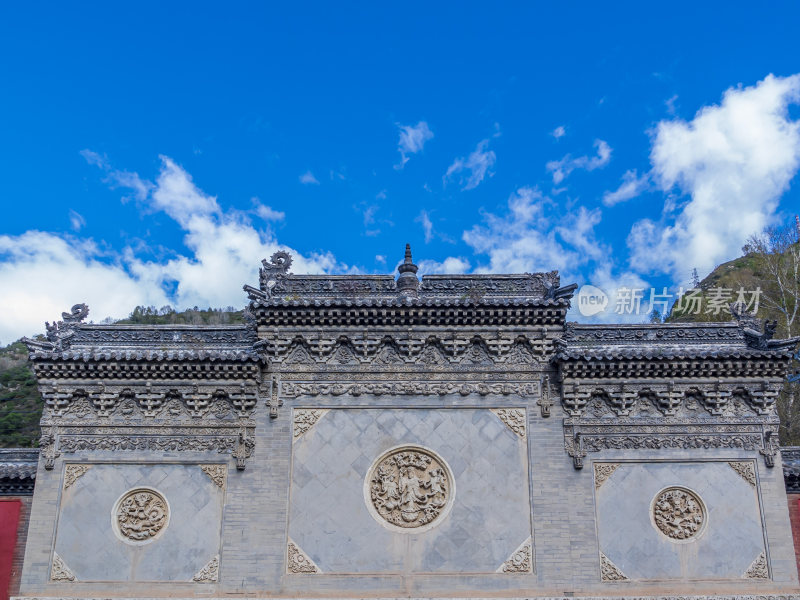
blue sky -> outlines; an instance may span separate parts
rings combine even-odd
[[[407,241],[425,272],[561,270],[563,282],[591,283],[610,291],[620,286],[676,290],[689,284],[692,267],[704,275],[717,263],[735,258],[745,238],[772,223],[787,221],[800,207],[796,173],[800,164],[800,60],[796,32],[800,9],[797,3],[561,3],[344,4],[340,3],[143,3],[12,4],[3,7],[0,22],[0,192],[4,206],[0,232],[0,343],[35,333],[74,303],[88,301],[93,319],[126,316],[136,304],[244,306],[243,283],[255,283],[260,259],[283,247],[295,253],[295,272],[393,272]]]

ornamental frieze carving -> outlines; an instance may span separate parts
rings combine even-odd
[[[114,513],[114,530],[123,541],[139,545],[151,542],[163,532],[169,523],[169,508],[166,500],[162,494],[151,488],[137,488],[126,493],[118,500]]]
[[[775,403],[780,391],[780,383],[769,384],[762,382],[744,385],[737,382],[726,383],[718,382],[701,386],[691,382],[684,384],[599,384],[564,383],[561,402],[566,413],[573,417],[582,416],[588,412],[596,416],[611,414],[621,417],[657,412],[666,417],[673,417],[703,409],[711,416],[716,417],[751,415],[755,414],[765,416],[774,414]]]
[[[530,537],[518,547],[506,561],[497,569],[496,573],[533,573],[532,563],[532,542]]]
[[[707,420],[698,419],[667,423],[663,419],[655,418],[640,419],[630,418],[610,421],[606,419],[569,418],[564,420],[564,439],[566,452],[573,460],[574,468],[579,469],[583,467],[583,460],[589,452],[599,452],[607,450],[632,450],[733,448],[761,452],[768,467],[777,451],[772,440],[777,437],[777,423],[757,417],[733,421]]]
[[[679,487],[670,487],[659,492],[653,500],[651,513],[654,525],[660,532],[672,541],[680,542],[689,541],[697,537],[702,533],[707,519],[705,506],[697,494],[685,488]]]
[[[66,454],[89,451],[133,452],[140,451],[167,452],[215,452],[231,455],[236,461],[238,470],[243,470],[255,447],[255,435],[253,423],[237,427],[146,427],[133,425],[126,427],[67,427],[55,437],[47,433],[42,439],[55,440],[41,450],[48,455],[60,456],[62,452]]]
[[[450,469],[443,459],[430,450],[417,446],[404,446],[390,450],[377,459],[368,473],[365,485],[365,495],[371,514],[381,523],[395,531],[413,532],[424,531],[441,522],[452,504],[455,492],[455,483]]]
[[[197,384],[160,385],[147,382],[142,385],[120,386],[72,386],[68,385],[42,386],[42,394],[47,415],[54,417],[67,417],[82,419],[91,415],[101,418],[116,416],[130,418],[140,415],[147,418],[162,418],[171,419],[184,413],[194,419],[201,419],[210,415],[217,418],[247,417],[253,414],[257,406],[259,397],[257,385],[238,384],[201,386]]]
[[[341,335],[337,337],[301,336],[290,338],[267,337],[257,344],[273,363],[311,370],[327,368],[342,369],[384,367],[390,365],[395,367],[439,369],[443,368],[464,369],[471,367],[490,367],[502,363],[507,369],[530,368],[552,352],[553,340],[543,333],[540,338],[534,335],[500,338],[476,335],[469,337],[454,330],[452,336],[442,337],[431,336],[405,337],[377,334],[358,338]]]
[[[477,394],[482,396],[495,395],[514,395],[527,396],[536,395],[538,388],[536,382],[503,382],[493,383],[453,381],[375,381],[328,383],[283,381],[282,386],[282,394],[288,398],[296,398],[302,396],[338,396],[347,395],[358,396],[366,394],[377,395],[435,395],[442,396],[452,394],[466,395]]]

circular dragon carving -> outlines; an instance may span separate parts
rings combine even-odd
[[[403,446],[388,451],[377,459],[368,473],[365,485],[365,496],[371,512],[378,521],[392,529],[407,532],[418,532],[426,530],[438,524],[449,511],[455,492],[455,483],[449,466],[431,450],[417,446]]]
[[[125,493],[116,504],[113,515],[114,528],[123,541],[138,544],[149,543],[165,530],[169,520],[169,508],[166,500],[158,491],[148,488],[138,488]]]
[[[687,489],[679,487],[671,487],[663,490],[657,495],[653,502],[652,513],[654,523],[658,530],[669,538],[675,541],[687,541],[698,536],[703,531],[706,520],[706,511],[702,500],[693,492]]]

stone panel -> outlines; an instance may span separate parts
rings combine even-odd
[[[756,487],[745,479],[729,462],[622,462],[596,490],[597,521],[600,552],[631,580],[691,580],[742,579],[765,549],[761,512]],[[663,501],[661,507],[653,505],[657,498]]]
[[[222,521],[223,489],[210,478],[199,465],[163,464],[94,464],[76,481],[63,491],[59,511],[55,545],[55,552],[79,582],[98,581],[119,582],[150,581],[189,581],[220,552],[220,529]],[[117,504],[129,491],[138,490],[156,490],[168,504],[168,517],[156,522],[152,540],[132,540],[123,535],[115,525]],[[128,527],[137,520],[136,515],[128,520]],[[142,510],[154,510],[143,502]]]
[[[531,535],[526,442],[489,409],[332,409],[294,443],[293,454],[289,536],[323,573],[495,573]],[[371,516],[365,496],[365,479],[374,462],[389,449],[403,445],[416,445],[430,449],[447,463],[453,474],[455,492],[451,511],[420,533],[411,528],[401,532]]]

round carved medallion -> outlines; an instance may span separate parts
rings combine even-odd
[[[455,485],[449,466],[432,451],[418,446],[403,446],[388,451],[377,460],[368,473],[365,488],[365,493],[369,508],[378,521],[405,532],[418,532],[429,528],[440,522],[449,510],[454,497]]]
[[[148,488],[138,488],[125,493],[116,504],[113,517],[116,532],[125,541],[139,544],[151,541],[165,529],[169,520],[169,508],[167,502],[163,496],[155,490]]]
[[[653,501],[652,513],[654,522],[659,531],[671,539],[677,541],[690,540],[701,533],[706,521],[706,511],[702,501],[695,493],[687,489],[678,487],[672,487],[662,490]]]

